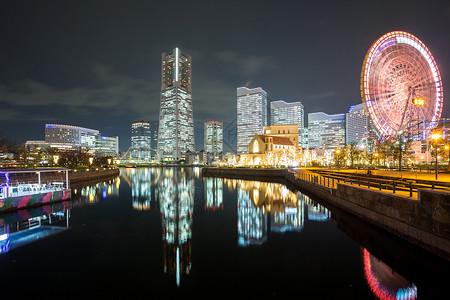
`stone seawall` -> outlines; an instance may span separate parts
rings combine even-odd
[[[338,184],[336,189],[326,187],[298,178],[294,174],[283,169],[251,169],[229,168],[202,168],[203,176],[222,177],[279,182],[322,199],[355,215],[364,220],[435,254],[450,261],[450,193],[432,190],[418,189],[418,200],[413,200],[389,193],[341,184]]]
[[[83,172],[69,172],[69,180],[71,184],[79,184],[84,182],[99,181],[105,180],[110,178],[119,176],[120,172],[121,171],[117,168],[113,168],[115,169],[107,169],[95,171]]]

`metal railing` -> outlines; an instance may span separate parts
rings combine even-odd
[[[395,194],[405,194],[412,198],[417,196],[418,189],[422,188],[438,190],[450,191],[450,187],[433,183],[428,184],[415,182],[414,180],[405,178],[400,180],[396,179],[381,178],[360,176],[350,174],[319,172],[318,173],[306,172],[298,169],[294,174],[298,178],[312,183],[318,185],[329,188],[337,188],[337,184],[346,184],[370,189],[374,189],[385,192],[389,192]],[[290,168],[289,172],[294,172]]]

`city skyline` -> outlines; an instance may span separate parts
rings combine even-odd
[[[224,122],[224,128],[236,118],[236,88],[242,86],[250,88],[262,87],[267,92],[269,99],[295,99],[304,105],[305,113],[324,112],[331,115],[348,112],[350,106],[361,103],[360,88],[360,74],[365,54],[378,37],[392,30],[403,30],[415,35],[429,47],[441,71],[444,94],[443,118],[450,116],[447,98],[450,60],[447,56],[450,46],[446,33],[450,28],[450,5],[441,1],[432,1],[425,6],[400,2],[382,2],[370,7],[356,1],[339,4],[328,1],[317,3],[288,5],[250,2],[218,4],[214,9],[201,4],[174,9],[173,23],[166,24],[161,14],[162,4],[136,4],[131,7],[120,1],[106,4],[82,4],[68,1],[63,4],[55,2],[21,4],[10,2],[1,4],[3,46],[0,51],[2,67],[0,74],[0,128],[2,136],[20,142],[43,139],[42,131],[46,123],[65,124],[98,129],[107,136],[119,136],[121,151],[126,151],[130,139],[129,124],[136,119],[144,119],[153,123],[158,120],[161,70],[160,65],[161,52],[178,47],[193,56],[192,97],[195,124],[196,150],[201,150],[203,143],[203,121],[216,120]],[[184,10],[190,17],[185,30],[179,30],[185,23]]]

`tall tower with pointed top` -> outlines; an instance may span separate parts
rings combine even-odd
[[[188,150],[194,153],[195,149],[194,130],[192,96],[191,79],[191,56],[181,52],[179,48],[175,48],[171,53],[162,52],[162,70],[161,93],[160,112],[157,149],[159,160],[179,160]]]

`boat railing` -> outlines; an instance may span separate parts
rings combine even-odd
[[[58,191],[66,189],[66,182],[59,180],[52,180],[45,183],[28,183],[18,182],[14,184],[8,185],[0,185],[0,199],[10,197],[21,196],[40,193]]]

